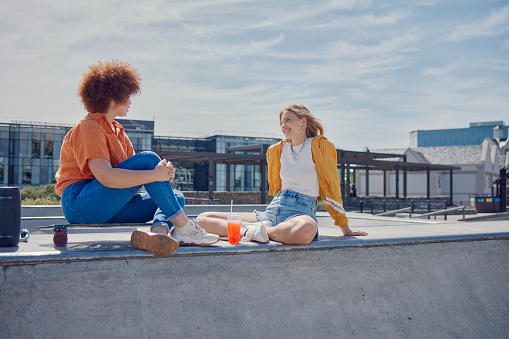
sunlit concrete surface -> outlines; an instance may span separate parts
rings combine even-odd
[[[320,239],[304,246],[291,246],[272,242],[268,244],[244,243],[234,246],[223,240],[211,247],[182,247],[169,257],[157,258],[150,254],[130,247],[129,238],[133,228],[91,229],[69,229],[69,244],[64,247],[54,247],[51,231],[33,231],[29,241],[18,246],[0,248],[0,263],[3,272],[0,278],[0,309],[4,310],[0,324],[0,337],[42,337],[61,338],[94,337],[150,338],[169,337],[258,338],[363,337],[430,338],[434,337],[495,338],[509,337],[509,224],[507,220],[492,221],[422,220],[349,213],[351,228],[369,231],[368,237],[342,237],[326,213],[318,212]]]

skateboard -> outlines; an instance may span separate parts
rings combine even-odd
[[[100,223],[98,224],[62,224],[58,225],[56,224],[41,226],[37,228],[42,230],[47,229],[51,229],[54,231],[53,242],[56,246],[65,246],[68,240],[67,229],[70,228],[100,228],[123,227],[131,227],[152,226],[148,223]]]

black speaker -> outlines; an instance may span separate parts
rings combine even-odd
[[[20,240],[21,226],[21,199],[19,187],[0,187],[0,246],[17,246]]]

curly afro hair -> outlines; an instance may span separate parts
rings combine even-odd
[[[83,78],[78,89],[78,95],[80,96],[86,110],[91,113],[106,113],[112,100],[116,103],[121,104],[128,100],[133,95],[139,94],[141,87],[141,77],[137,70],[133,68],[130,64],[116,60],[113,61],[99,62],[89,67],[88,71],[84,73]]]

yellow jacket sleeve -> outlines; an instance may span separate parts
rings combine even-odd
[[[269,190],[268,194],[272,196],[276,196],[280,189],[282,185],[280,176],[281,162],[280,164],[281,148],[282,142],[278,143],[270,146],[267,151],[267,158],[268,170],[267,177],[269,185]]]
[[[318,136],[313,139],[312,147],[313,157],[317,170],[320,186],[320,198],[324,203],[326,209],[330,215],[334,220],[334,224],[340,227],[344,227],[348,226],[348,222],[342,200],[339,177],[337,167],[337,151],[334,145],[322,136]]]

